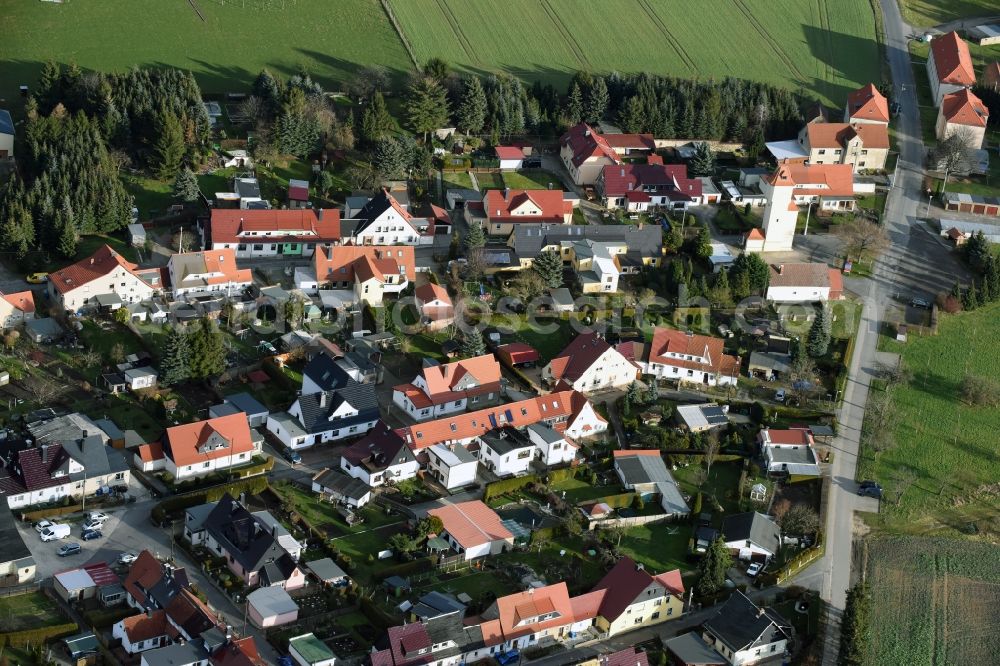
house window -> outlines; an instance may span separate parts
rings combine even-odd
[[[660,613],[657,611],[652,614],[650,618],[651,620],[655,620],[659,618],[660,617]]]
[[[206,462],[202,464],[203,469],[206,469],[210,467],[211,463],[210,462]]]
[[[642,619],[643,618],[639,617],[634,620],[634,625],[638,625],[642,623]]]
[[[263,244],[254,244],[253,246],[253,250],[256,251],[262,251],[263,249]]]
[[[461,405],[461,401],[459,400],[454,402],[454,406],[458,407],[459,406]]]
[[[819,149],[818,152],[819,155],[825,155],[825,149]]]

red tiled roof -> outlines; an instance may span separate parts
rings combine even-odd
[[[628,196],[638,193],[666,195],[674,194],[679,197],[696,198],[701,196],[703,185],[700,180],[687,178],[687,165],[637,164],[627,164],[615,166],[605,166],[602,171],[603,189],[604,194],[611,197]]]
[[[787,445],[809,445],[813,444],[813,438],[811,432],[805,428],[792,428],[788,429],[766,429],[767,436],[772,444]]]
[[[747,235],[748,240],[764,240],[765,238],[760,228],[754,227]]]
[[[990,112],[981,99],[966,88],[956,93],[945,95],[941,104],[942,113],[948,123],[976,127],[986,127]]]
[[[146,605],[146,592],[152,588],[163,575],[163,566],[150,551],[144,550],[139,553],[137,560],[131,565],[123,586],[133,599],[140,605]]]
[[[53,478],[54,472],[68,464],[69,456],[60,444],[50,444],[21,450],[16,453],[16,464],[12,466],[11,473],[0,477],[0,495],[7,494],[20,494],[27,491],[39,490],[66,483],[66,477],[60,478]]]
[[[164,458],[164,456],[161,442],[160,441],[140,445],[136,450],[136,455],[145,463],[153,462]]]
[[[217,649],[210,657],[210,666],[264,666],[268,663],[260,657],[254,637],[248,636],[240,639],[234,639]]]
[[[198,286],[233,283],[249,284],[253,281],[251,269],[240,269],[237,264],[235,248],[221,248],[194,252],[190,252],[171,255],[169,262],[174,278],[181,283],[171,285],[176,289],[188,286],[183,283],[192,275],[207,275],[207,277],[194,279]]]
[[[662,455],[659,449],[620,449],[613,451],[613,458],[624,458],[636,456],[643,456],[658,457]]]
[[[125,618],[122,621],[124,631],[130,642],[134,644],[162,636],[176,635],[176,631],[168,622],[166,612],[160,608],[148,614],[142,613]]]
[[[675,588],[668,587],[668,581],[672,584],[675,578],[679,581],[680,575],[679,570],[670,573],[662,580],[651,575],[629,557],[623,557],[605,576],[597,585],[595,589],[604,589],[606,593],[600,605],[599,614],[609,622],[613,622],[624,613],[627,608],[637,600],[651,583],[655,582],[673,594]],[[683,586],[680,593],[683,594]]]
[[[101,586],[114,584],[118,584],[121,582],[117,574],[115,574],[107,563],[102,561],[84,565],[83,568],[88,574],[96,585]]]
[[[268,209],[212,209],[207,233],[212,243],[248,243],[266,239],[269,242],[333,242],[341,239],[340,216],[340,209],[302,209],[290,210]],[[271,236],[251,235],[251,232],[271,232]]]
[[[956,32],[953,31],[939,37],[934,38],[931,43],[931,49],[940,83],[968,86],[975,85],[975,73],[968,45]]]
[[[383,663],[409,664],[418,650],[431,647],[431,640],[426,628],[423,623],[418,622],[400,626],[390,627],[387,631],[387,637],[391,654],[393,661]]]
[[[655,142],[652,134],[605,134],[603,135],[608,145],[612,148],[648,150],[652,151],[655,150]]]
[[[617,652],[599,657],[599,666],[649,666],[648,656],[646,652],[641,651],[634,647],[628,647]]]
[[[982,78],[985,85],[989,87],[995,87],[1000,85],[1000,61],[995,61],[983,67]]]
[[[857,135],[865,148],[880,149],[889,149],[889,141],[887,125],[872,123],[811,123],[806,126],[810,148],[842,148]]]
[[[605,589],[599,589],[578,596],[572,597],[570,601],[573,614],[574,622],[596,618],[599,612],[600,607],[607,592]]]
[[[887,100],[871,82],[865,86],[850,93],[847,98],[848,110],[851,119],[858,119],[888,123],[890,119]]]
[[[614,164],[620,163],[620,159],[609,144],[604,135],[599,134],[590,126],[585,123],[579,123],[567,131],[560,139],[560,146],[569,146],[573,155],[572,161],[576,168],[591,158],[604,158],[609,160]]]
[[[448,394],[456,390],[457,385],[464,380],[466,376],[471,376],[477,385],[494,384],[499,384],[501,373],[500,365],[492,354],[484,355],[443,364],[424,367],[421,373],[426,384],[428,394],[432,397],[441,394]]]
[[[427,514],[441,518],[444,530],[451,535],[465,550],[497,541],[512,539],[513,535],[501,522],[500,516],[480,500],[448,504],[442,507],[429,510]]]
[[[841,297],[843,293],[843,277],[841,271],[836,269],[828,269],[828,275],[830,290],[829,298],[833,299],[837,299]]]
[[[501,160],[520,160],[524,158],[524,152],[519,148],[511,146],[497,146],[495,150],[497,158]]]
[[[829,287],[831,272],[826,264],[814,262],[812,263],[788,263],[770,267],[770,278],[769,285],[773,287]]]
[[[32,291],[25,291],[8,294],[4,294],[0,293],[0,296],[14,307],[25,313],[34,313],[36,309]]]
[[[295,185],[290,182],[288,190],[288,199],[291,201],[308,201],[309,197],[309,190],[308,186]]]
[[[728,376],[734,374],[739,368],[739,358],[724,353],[724,341],[720,338],[689,333],[679,330],[658,327],[654,331],[649,354],[649,362],[680,367],[688,369],[705,371]],[[705,364],[698,361],[666,356],[670,353],[699,357],[709,356],[709,363]]]
[[[646,163],[650,165],[662,165],[664,164],[662,156],[654,153],[647,155],[646,159]]]
[[[498,611],[500,628],[506,641],[553,627],[562,626],[573,622],[573,612],[566,583],[560,582],[555,584],[501,597],[496,600],[496,606]],[[542,622],[534,622],[518,625],[522,621],[548,613],[557,613],[556,617]]]
[[[565,224],[565,215],[572,213],[572,202],[565,200],[562,190],[513,190],[488,190],[483,205],[487,219],[491,222],[542,223]],[[538,214],[529,214],[517,213],[518,210],[538,211]]]
[[[841,197],[854,196],[853,167],[849,164],[807,165],[804,164],[781,162],[775,172],[767,179],[769,184],[776,187],[795,187],[795,195],[813,195]],[[806,187],[810,185],[823,185],[826,187]]]
[[[466,413],[446,416],[439,419],[400,428],[395,431],[412,448],[417,450],[426,448],[442,442],[464,440],[479,436],[495,428],[506,425],[518,428],[544,421],[552,422],[555,429],[561,433],[569,426],[587,403],[586,397],[575,391],[566,390]]]
[[[431,282],[428,282],[416,288],[414,294],[416,298],[425,304],[435,301],[440,301],[444,304],[451,305],[452,302],[445,287]]]
[[[129,262],[107,245],[102,245],[91,256],[50,274],[49,279],[53,286],[61,293],[66,293],[78,288],[100,277],[107,275],[120,266],[134,275],[137,268],[135,264]]]
[[[314,266],[317,279],[320,283],[329,282],[353,281],[357,270],[363,280],[379,275],[398,274],[402,266],[409,281],[415,278],[415,261],[414,248],[410,246],[335,246],[328,249],[317,246],[314,256]]]
[[[206,461],[229,458],[240,453],[249,453],[254,450],[246,415],[240,412],[224,416],[167,428],[164,437],[164,452],[178,467]],[[218,440],[226,441],[226,446],[200,452],[198,448],[214,439]]]
[[[581,333],[557,356],[551,360],[548,367],[554,380],[570,383],[574,382],[586,373],[603,354],[613,348],[595,332]]]

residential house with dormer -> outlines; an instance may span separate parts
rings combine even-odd
[[[719,652],[731,666],[747,666],[784,657],[794,636],[791,624],[777,612],[770,608],[758,606],[740,591],[736,591],[713,617],[703,623],[700,637],[704,643]]]
[[[957,134],[966,139],[967,145],[970,149],[977,150],[981,149],[985,141],[986,133],[989,117],[989,110],[980,98],[968,89],[963,89],[957,92],[945,95],[939,107],[936,125],[936,135],[939,141],[945,141],[953,135]]]
[[[527,224],[571,224],[573,215],[573,201],[567,198],[563,190],[528,190],[507,188],[503,190],[488,190],[483,200],[484,220],[469,219],[470,224],[481,223],[487,235],[508,236],[516,226]],[[466,213],[472,212],[470,207]]]
[[[640,364],[644,375],[651,375],[658,379],[676,380],[681,383],[701,384],[710,386],[723,385],[736,385],[741,360],[736,356],[724,354],[724,339],[658,326],[654,331],[651,343]]]
[[[373,431],[343,451],[341,457],[341,469],[347,474],[362,481],[370,487],[377,487],[386,483],[402,481],[415,477],[420,467],[415,455],[403,438],[382,422]]]
[[[696,178],[688,178],[686,164],[663,165],[661,160],[646,164],[625,164],[603,167],[594,187],[603,204],[609,210],[622,209],[630,213],[646,212],[653,207],[685,212],[689,206],[702,204],[703,182]]]
[[[890,118],[887,98],[870,82],[865,86],[848,94],[844,112],[843,122],[848,124],[863,123],[871,123],[888,125]]]
[[[129,606],[148,616],[160,611],[165,613],[167,626],[162,627],[166,634],[147,633],[145,649],[153,649],[152,641],[160,636],[165,635],[172,640],[192,641],[204,633],[222,626],[214,613],[194,593],[185,569],[160,561],[149,550],[143,550],[131,566],[123,584],[126,592],[126,600]],[[124,635],[124,626],[119,626],[114,630],[116,637]],[[134,635],[133,647],[139,647],[139,637]]]
[[[94,309],[105,304],[113,309],[122,305],[147,300],[163,290],[163,273],[161,268],[140,269],[136,264],[127,261],[120,253],[103,244],[89,257],[49,274],[47,289],[50,300],[69,312]]]
[[[304,208],[287,210],[271,209],[254,209],[246,210],[213,208],[208,222],[202,231],[204,246],[212,250],[233,249],[238,259],[284,256],[295,258],[312,256],[317,246],[330,247],[341,243],[342,235],[340,209],[318,209]]]
[[[238,269],[235,249],[223,249],[175,254],[170,256],[167,269],[170,279],[171,290],[175,298],[211,295],[223,295],[228,297],[241,294],[244,289],[252,285],[253,281],[251,269]]]
[[[551,360],[542,370],[542,380],[551,386],[563,386],[585,393],[608,389],[626,387],[639,378],[639,369],[635,363],[624,356],[596,332],[580,333],[559,355]]]
[[[656,575],[648,573],[642,564],[637,563],[628,557],[622,557],[586,597],[595,597],[587,602],[597,602],[597,611],[594,625],[603,634],[610,637],[641,627],[650,626],[681,617],[684,607],[684,588],[679,568]]]
[[[586,123],[581,122],[568,130],[560,139],[560,159],[576,185],[595,185],[604,167],[622,164],[622,157],[649,155],[655,151],[656,145],[653,136],[649,134],[602,134]]]
[[[253,456],[261,453],[261,442],[253,439],[245,413],[240,412],[224,416],[166,428],[162,441],[163,467],[175,480],[179,481],[206,475],[216,471],[229,469],[250,463]]]
[[[295,287],[307,293],[314,293],[320,289],[336,290],[345,305],[381,305],[386,294],[397,294],[404,290],[415,277],[415,256],[413,247],[395,245],[391,246],[336,246],[329,248],[319,248],[315,251],[312,271],[296,271]]]
[[[362,384],[350,378],[336,388],[300,395],[286,412],[273,413],[268,416],[266,428],[286,446],[296,450],[310,447],[319,443],[360,436],[374,428],[380,416],[374,384]]]
[[[427,361],[418,375],[409,383],[397,385],[393,391],[393,404],[416,421],[423,421],[471,408],[476,409],[496,403],[499,399],[501,386],[501,368],[492,353],[444,364]]]
[[[388,246],[405,245],[412,246],[433,244],[436,228],[436,211],[427,216],[414,216],[387,189],[383,188],[356,211],[347,211],[345,222],[352,227],[349,233],[345,230],[343,242],[358,245],[373,246]]]

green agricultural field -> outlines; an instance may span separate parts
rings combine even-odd
[[[904,20],[911,26],[930,27],[963,18],[986,17],[998,15],[998,7],[995,0],[901,0],[900,4]]]
[[[76,0],[62,4],[16,0],[0,0],[4,39],[0,40],[0,97],[16,95],[18,84],[35,84],[41,63],[50,58],[63,62],[76,61],[83,69],[118,70],[137,65],[168,65],[194,71],[204,91],[215,93],[245,90],[263,66],[287,77],[304,65],[319,80],[331,87],[352,77],[360,65],[379,64],[399,75],[412,67],[398,37],[389,22],[378,0],[269,0],[193,0],[206,20],[202,21],[188,2],[175,0]],[[270,4],[270,9],[250,8]]]
[[[540,80],[562,86],[575,71],[641,71],[700,78],[735,76],[814,91],[827,102],[842,106],[846,92],[879,77],[880,70],[874,12],[870,0],[821,0],[807,3],[796,0],[708,0],[688,4],[658,0],[613,0],[585,4],[572,0],[391,0],[392,8],[420,62],[437,55],[467,71],[488,72],[501,69],[531,80]],[[608,37],[608,17],[629,16],[627,38]],[[518,29],[496,29],[511,24],[515,16]]]
[[[1000,602],[1000,548],[991,544],[912,537],[875,538],[868,541],[867,577],[872,593],[871,632],[872,648],[865,662],[866,666],[895,666],[902,664],[921,666],[936,664],[992,664],[1000,650],[1000,638],[995,630],[996,611]]]
[[[907,344],[884,342],[885,348],[902,354],[905,366],[913,375],[912,381],[895,389],[895,403],[898,416],[895,431],[895,447],[879,454],[877,463],[870,448],[864,448],[859,465],[858,478],[877,478],[885,488],[887,497],[882,503],[882,513],[871,520],[891,530],[908,533],[957,535],[971,530],[971,522],[981,534],[1000,533],[1000,493],[995,486],[1000,473],[996,452],[997,433],[1000,429],[1000,410],[968,405],[960,400],[960,387],[966,373],[990,377],[1000,376],[1000,357],[996,352],[996,323],[1000,313],[999,303],[972,312],[941,316],[938,336],[926,337],[912,336]],[[895,504],[896,490],[911,471],[915,478],[913,485],[905,489],[899,505]]]

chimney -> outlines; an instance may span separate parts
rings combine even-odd
[[[591,135],[591,131],[588,127],[584,132],[584,136],[588,137]]]
[[[317,216],[319,221],[322,221],[324,218],[324,210],[323,208],[319,208],[317,212]]]
[[[781,275],[783,274],[784,265],[783,264],[779,264],[781,265],[778,265],[778,274]]]
[[[320,394],[319,402],[319,406],[325,408],[327,403],[327,393],[323,390]]]
[[[94,259],[92,256],[90,259],[90,264],[93,265],[95,260]]]
[[[757,611],[757,616],[758,618],[762,617],[765,613],[765,609],[761,607],[759,607]]]
[[[642,563],[636,563],[635,567],[637,571],[644,571],[644,564]]]

